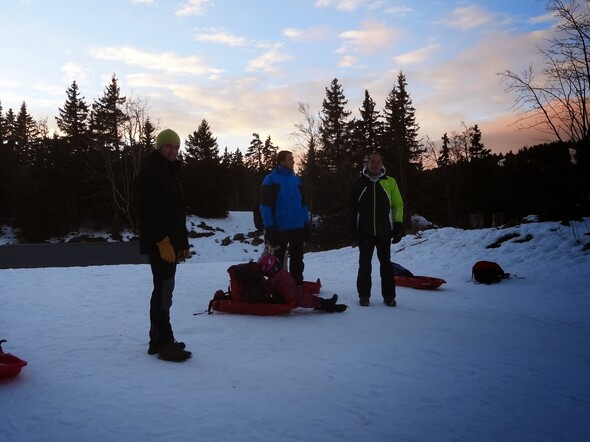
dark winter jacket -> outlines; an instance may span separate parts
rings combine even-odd
[[[269,174],[264,179],[262,185],[260,208],[265,228],[272,228],[278,231],[298,229],[303,229],[309,222],[309,217],[308,208],[303,195],[301,179],[291,170],[279,165]]]
[[[391,237],[393,233],[393,222],[403,222],[403,201],[395,179],[386,175],[384,167],[378,177],[372,178],[365,167],[361,175],[353,184],[348,205],[350,220],[350,226],[353,234],[358,237],[379,236],[386,236]]]
[[[177,172],[180,166],[180,161],[170,162],[158,151],[153,150],[144,160],[138,178],[138,202],[140,241],[140,253],[158,253],[158,248],[156,244],[168,236],[176,252],[189,249],[188,238],[186,227],[186,218],[183,189]]]

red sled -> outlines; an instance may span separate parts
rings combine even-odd
[[[431,290],[439,288],[443,284],[447,282],[444,279],[425,276],[395,276],[395,282],[397,286],[408,287],[418,289]]]
[[[231,294],[218,290],[209,304],[208,311],[210,315],[214,311],[227,313],[240,314],[263,316],[277,316],[289,314],[293,310],[298,306],[281,302],[272,302],[273,297],[268,297],[269,302],[250,302],[242,300],[231,299]],[[306,281],[303,282],[303,290],[311,294],[319,294],[321,287],[321,283],[319,277],[316,282]]]
[[[294,305],[281,303],[253,303],[241,301],[233,301],[230,299],[223,298],[219,299],[214,298],[210,303],[209,309],[209,313],[213,310],[219,312],[250,315],[263,316],[273,316],[288,315],[296,306]]]
[[[229,313],[265,316],[285,315],[295,308],[295,305],[285,303],[283,298],[273,292],[267,280],[262,274],[259,263],[252,261],[246,263],[234,264],[227,269],[230,277],[230,283],[227,293],[219,289],[209,303],[208,311],[209,315],[215,311]],[[315,282],[303,281],[303,289],[312,294],[316,294],[320,291],[321,283],[319,279]]]
[[[9,353],[4,353],[1,346],[2,343],[7,342],[6,340],[0,340],[0,378],[6,378],[13,377],[17,375],[21,372],[22,368],[27,365],[27,362]]]

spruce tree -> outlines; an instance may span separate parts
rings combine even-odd
[[[121,147],[122,132],[121,126],[126,117],[122,107],[126,100],[126,96],[121,96],[116,76],[113,75],[110,83],[105,88],[103,95],[93,102],[91,114],[91,128],[96,147],[103,148],[114,151],[119,151]]]
[[[112,75],[110,84],[105,87],[104,94],[94,101],[90,116],[91,141],[89,154],[87,156],[87,165],[91,172],[91,184],[95,187],[90,195],[93,195],[92,216],[100,226],[101,221],[107,223],[114,231],[118,231],[127,217],[125,208],[129,203],[129,199],[121,194],[128,195],[128,187],[123,180],[129,176],[125,158],[123,141],[124,129],[123,125],[127,117],[122,107],[127,98],[121,95],[116,76]]]
[[[261,170],[268,172],[274,168],[276,164],[276,159],[279,148],[273,144],[270,136],[268,136],[262,148],[263,160],[263,169]]]
[[[344,109],[348,102],[344,94],[341,86],[335,77],[331,83],[329,88],[326,88],[326,96],[322,104],[322,109],[320,113],[320,124],[319,131],[322,148],[318,153],[318,157],[321,167],[326,168],[328,172],[338,172],[339,166],[344,163],[348,162],[346,156],[349,145],[348,118],[351,112]]]
[[[7,138],[8,132],[6,120],[3,114],[3,110],[2,105],[0,99],[0,147],[4,146],[4,142]]]
[[[366,89],[365,92],[365,97],[363,101],[362,106],[359,110],[360,115],[360,119],[355,119],[349,123],[351,131],[351,139],[350,154],[353,161],[354,167],[357,172],[361,170],[367,157],[370,153],[380,151],[382,125],[380,121],[380,115],[376,108],[376,104]]]
[[[390,168],[398,181],[403,184],[411,166],[421,170],[421,155],[426,151],[417,138],[419,126],[416,121],[414,108],[410,97],[407,91],[407,83],[405,75],[401,72],[397,75],[396,83],[387,96],[384,111],[383,147],[386,163]]]
[[[156,128],[151,122],[150,118],[147,116],[141,136],[140,141],[143,146],[145,152],[149,152],[155,148],[156,136],[157,136],[156,132]]]
[[[35,148],[35,143],[38,133],[36,124],[32,116],[28,113],[26,104],[24,100],[14,122],[13,139],[15,144],[16,152],[20,160],[21,164],[28,165],[33,163],[36,159],[38,151]]]
[[[204,118],[196,131],[189,135],[185,145],[187,152],[187,161],[205,162],[210,166],[219,165],[219,150],[216,137],[215,139],[212,134],[210,127],[207,121]]]
[[[449,165],[450,163],[450,158],[449,139],[447,134],[445,131],[445,133],[442,138],[441,138],[443,142],[442,147],[441,145],[440,155],[437,160],[437,163],[439,167],[444,167]]]
[[[481,141],[482,137],[482,133],[477,124],[470,129],[469,155],[471,160],[476,159],[483,158],[487,157],[491,155],[491,149],[486,149]]]
[[[223,178],[223,169],[220,164],[219,150],[216,138],[213,135],[207,121],[203,119],[196,131],[189,135],[185,144],[187,151],[186,166],[180,170],[184,183],[185,199],[189,212],[205,217],[217,218],[226,216],[228,200],[230,191]]]
[[[253,137],[247,150],[245,156],[245,163],[248,168],[258,171],[264,171],[265,166],[264,159],[264,146],[262,142],[258,133],[253,133],[252,135]]]
[[[55,117],[58,127],[74,144],[74,149],[79,148],[83,148],[87,145],[88,129],[88,123],[89,109],[83,97],[80,97],[80,92],[76,81],[75,80],[65,93],[67,97],[63,108],[59,108],[59,117]]]

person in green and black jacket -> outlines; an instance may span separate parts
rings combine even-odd
[[[359,266],[357,278],[357,288],[360,306],[369,306],[370,300],[372,283],[371,278],[373,253],[376,247],[380,264],[381,292],[385,304],[389,306],[397,306],[395,284],[390,247],[392,243],[396,243],[400,241],[403,235],[403,201],[396,180],[386,174],[381,155],[373,152],[368,158],[360,177],[354,182],[348,204],[351,231],[359,246]]]

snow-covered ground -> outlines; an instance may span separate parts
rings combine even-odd
[[[462,230],[453,228],[429,229],[392,246],[392,259],[416,274],[445,278],[447,283],[434,292],[397,287],[398,308],[386,307],[380,300],[377,258],[373,266],[374,287],[371,307],[359,307],[355,287],[358,253],[355,247],[305,255],[305,279],[323,281],[322,296],[337,293],[350,308],[343,314],[327,314],[299,308],[286,317],[239,316],[219,313],[203,314],[215,290],[228,288],[228,266],[259,257],[262,248],[239,242],[221,247],[220,239],[252,229],[251,213],[232,212],[227,220],[205,220],[207,224],[224,229],[213,236],[191,240],[198,254],[179,266],[171,319],[177,339],[185,341],[194,358],[182,364],[165,362],[146,354],[151,273],[147,265],[0,270],[0,337],[8,340],[3,349],[28,361],[19,377],[0,381],[0,441],[520,441],[581,441],[590,439],[590,251],[582,249],[588,241],[589,219],[567,228],[556,223],[529,223],[505,229]],[[519,276],[494,285],[475,284],[471,279],[471,266],[480,259],[497,261],[505,271]]]

